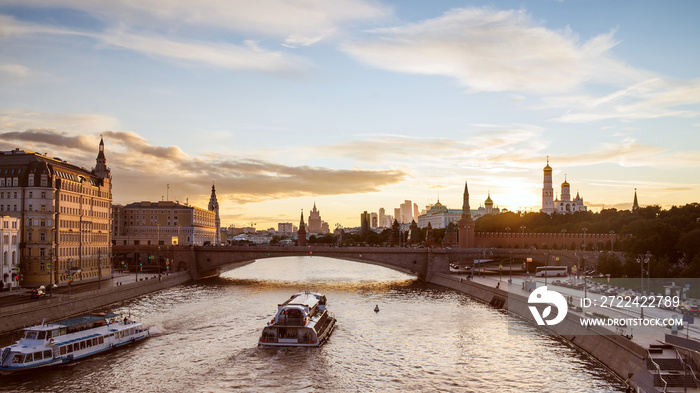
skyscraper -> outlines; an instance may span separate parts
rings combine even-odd
[[[322,232],[322,220],[320,216],[320,212],[317,209],[314,201],[314,205],[309,215],[308,224],[308,234],[318,234]]]

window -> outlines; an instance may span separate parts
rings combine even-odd
[[[14,192],[13,194],[13,198],[15,198],[16,200],[17,196],[17,192]]]
[[[8,228],[8,222],[6,221],[3,222],[3,227],[6,228]]]
[[[34,186],[34,176],[32,175],[31,174],[28,178],[28,186]]]
[[[27,233],[27,241],[33,241],[33,233],[30,229]]]
[[[43,219],[43,217],[40,221],[40,226],[44,227],[45,225],[46,227],[46,219]]]
[[[29,198],[33,198],[33,192],[31,191],[29,191],[28,196]]]
[[[44,257],[45,255],[45,248],[40,248],[40,251],[39,256]],[[42,264],[43,266],[43,263]],[[42,269],[43,271],[43,268]]]
[[[46,233],[42,233],[44,232],[40,233],[40,241],[46,241]]]

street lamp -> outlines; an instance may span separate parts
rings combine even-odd
[[[101,249],[102,248],[98,249],[98,290],[101,289],[101,280],[102,276],[101,261]]]

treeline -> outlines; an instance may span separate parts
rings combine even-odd
[[[613,231],[621,237],[615,244],[615,251],[621,251],[622,255],[607,253],[602,254],[598,262],[598,271],[615,276],[637,276],[641,275],[642,263],[648,267],[650,277],[700,277],[700,204],[694,203],[665,210],[658,206],[650,206],[641,208],[634,212],[628,210],[604,209],[600,213],[586,212],[577,212],[573,214],[557,214],[531,213],[520,215],[510,212],[497,215],[489,215],[479,218],[475,225],[475,231],[505,231],[507,227],[513,232],[521,232],[521,226],[525,226],[524,231],[538,233],[559,233],[565,230],[569,233],[582,233],[585,227],[587,233],[609,233]]]

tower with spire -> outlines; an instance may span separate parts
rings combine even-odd
[[[215,222],[216,230],[215,241],[215,245],[221,245],[220,232],[220,223],[219,206],[216,195],[214,183],[212,187],[210,199],[208,207],[208,210],[215,212]]]
[[[97,176],[103,179],[111,179],[111,173],[110,168],[107,167],[106,162],[106,158],[104,152],[104,142],[102,137],[101,137],[99,145],[98,155],[97,155],[95,168],[93,169],[93,173]]]
[[[637,190],[635,187],[633,203],[632,208],[632,212],[634,212],[638,211],[640,207],[639,207],[637,195]]]
[[[298,232],[298,246],[306,246],[306,234],[307,234],[306,230],[306,226],[304,222],[303,212],[302,208],[299,227]]]
[[[320,212],[317,208],[314,201],[314,206],[310,212],[308,220],[308,234],[318,234],[322,232],[322,220],[320,216]]]
[[[544,176],[542,195],[542,207],[540,211],[544,213],[551,214],[554,212],[554,192],[552,184],[552,169],[549,164],[549,158],[547,155],[547,165],[543,168]]]
[[[461,218],[458,222],[458,238],[459,248],[467,248],[474,247],[474,222],[471,213],[469,202],[468,183],[465,180],[465,186],[463,196],[463,202]]]

